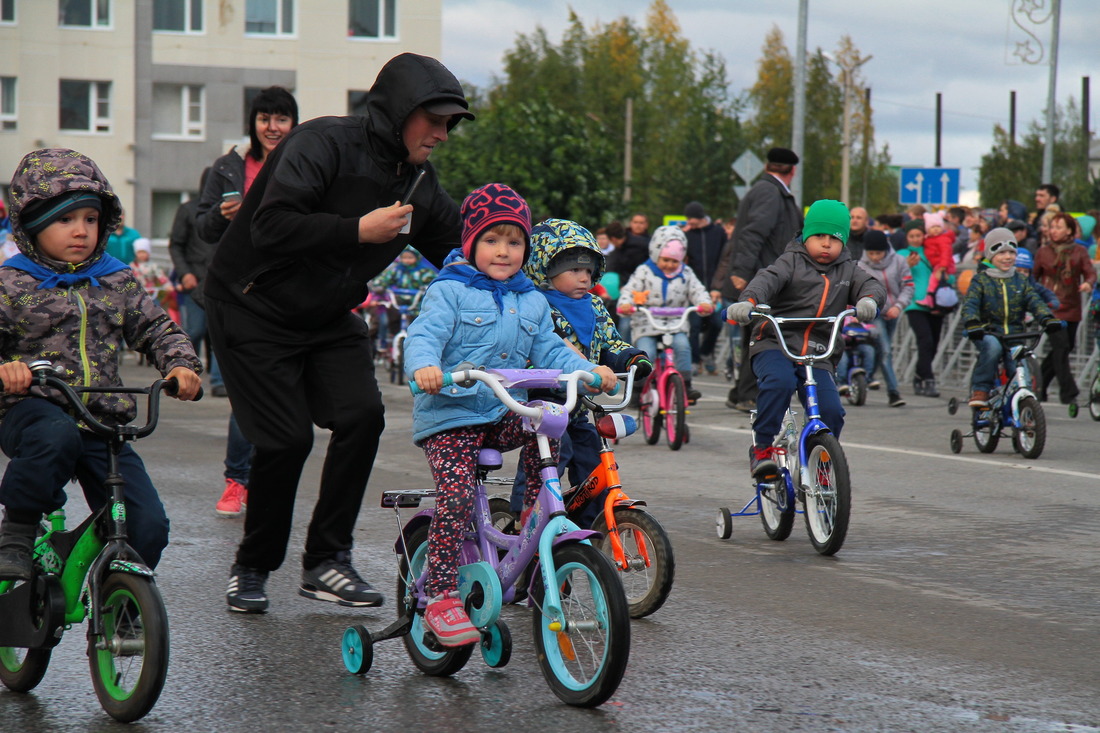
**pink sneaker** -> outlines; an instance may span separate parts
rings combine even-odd
[[[226,486],[223,494],[221,498],[216,504],[216,513],[223,516],[238,516],[246,509],[247,503],[247,489],[244,485],[232,478],[226,478]]]
[[[462,605],[456,591],[429,600],[424,616],[425,624],[435,635],[440,644],[447,647],[457,647],[478,642],[481,638],[480,632],[473,626]]]

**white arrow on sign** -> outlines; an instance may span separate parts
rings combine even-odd
[[[917,204],[922,204],[922,186],[924,178],[923,173],[918,172],[914,178],[914,182],[907,183],[905,187],[910,190],[915,190],[917,194]],[[946,189],[946,183],[945,185],[945,191]]]
[[[942,188],[941,199],[940,199],[942,203],[946,203],[949,201],[948,194],[949,183],[952,177],[948,173],[944,172],[940,179]]]

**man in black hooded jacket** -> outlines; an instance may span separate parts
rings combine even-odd
[[[219,243],[204,286],[209,328],[232,406],[244,434],[255,446],[244,532],[231,573],[226,602],[233,611],[262,612],[269,606],[264,587],[269,573],[281,566],[286,554],[298,481],[312,446],[314,425],[332,430],[303,556],[301,595],[347,606],[379,606],[384,597],[359,576],[351,563],[352,534],[384,425],[384,409],[375,377],[367,326],[351,312],[367,295],[367,282],[381,272],[410,243],[437,266],[460,241],[459,206],[442,188],[427,157],[461,118],[473,119],[458,79],[437,60],[405,52],[386,63],[368,94],[368,115],[318,118],[297,126],[269,157]]]

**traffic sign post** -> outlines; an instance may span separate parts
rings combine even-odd
[[[900,168],[899,202],[904,205],[921,204],[952,205],[959,203],[960,187],[960,168]]]

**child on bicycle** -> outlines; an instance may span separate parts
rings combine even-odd
[[[129,265],[105,253],[108,237],[121,219],[122,208],[108,181],[91,159],[70,149],[54,148],[32,151],[21,160],[11,183],[13,233],[21,253],[0,266],[0,379],[4,383],[0,404],[0,448],[10,459],[0,484],[0,500],[6,511],[0,530],[0,580],[33,578],[32,550],[41,516],[65,505],[64,485],[75,475],[93,512],[104,506],[108,448],[102,439],[84,430],[44,388],[31,386],[30,361],[49,360],[70,384],[84,386],[120,386],[119,355],[127,345],[147,355],[162,373],[179,381],[178,399],[193,400],[201,384],[201,364],[188,338],[138,282]],[[155,567],[168,540],[168,517],[140,459],[128,443],[121,451],[120,466],[125,485],[131,545],[150,567]],[[135,418],[136,404],[128,395],[97,394],[88,398],[88,408],[107,424],[124,424]]]
[[[369,286],[372,292],[381,293],[391,287],[409,290],[418,290],[427,286],[436,276],[436,270],[425,262],[417,250],[407,245],[396,260],[380,274],[369,282]],[[397,334],[401,327],[401,311],[393,307],[387,309],[388,332],[391,336]],[[399,305],[412,306],[417,296],[400,294],[394,297]],[[416,317],[418,310],[410,309],[408,313],[409,322]],[[372,332],[372,339],[376,335]]]
[[[607,365],[615,372],[624,372],[636,364],[635,382],[640,383],[652,370],[652,364],[644,351],[631,346],[622,339],[601,297],[592,291],[604,274],[605,256],[590,231],[575,222],[561,219],[549,219],[533,227],[531,238],[531,252],[523,271],[549,302],[554,331],[591,362]],[[585,409],[577,407],[560,442],[559,474],[568,472],[570,485],[575,486],[589,476],[599,463],[602,442]],[[526,482],[522,455],[512,490],[511,509],[517,515],[521,511]],[[599,497],[593,497],[574,520],[582,527],[588,527],[600,512]],[[551,395],[538,395],[544,399],[561,400]]]
[[[423,620],[443,646],[460,646],[479,641],[480,635],[465,613],[457,592],[457,572],[462,536],[471,516],[477,453],[484,446],[508,451],[528,444],[526,467],[528,477],[524,519],[535,501],[541,486],[535,435],[522,430],[520,417],[510,411],[480,381],[471,387],[443,385],[443,374],[469,363],[483,369],[522,369],[528,365],[565,371],[586,370],[600,375],[600,388],[610,392],[617,382],[613,370],[587,361],[551,333],[554,327],[547,301],[520,270],[530,252],[530,211],[525,201],[509,187],[495,182],[473,191],[462,204],[462,246],[447,256],[439,275],[427,289],[419,317],[411,324],[406,342],[405,369],[424,393],[414,397],[413,440],[424,449],[438,490],[428,541],[428,603]],[[521,389],[511,391],[516,400],[527,398]],[[557,441],[551,441],[553,457],[557,462]]]
[[[1027,276],[1018,273],[1015,268],[1017,257],[1017,242],[1012,232],[1005,228],[995,228],[986,235],[985,242],[986,253],[992,265],[974,277],[964,300],[962,314],[966,336],[976,343],[979,352],[972,376],[969,406],[973,408],[987,408],[990,393],[996,382],[998,364],[1003,360],[1006,371],[1011,374],[1015,367],[998,337],[1024,330],[1024,317],[1029,311],[1048,332],[1059,330],[1063,324],[1053,314]]]
[[[727,319],[746,326],[750,323],[752,309],[759,304],[769,304],[775,317],[816,317],[837,316],[854,302],[857,318],[865,323],[873,320],[886,302],[886,293],[881,283],[857,265],[846,246],[850,225],[848,206],[839,201],[818,200],[807,211],[801,237],[791,241],[776,262],[758,273],[741,293],[740,301],[727,308]],[[828,350],[832,324],[787,324],[781,337],[767,321],[754,327],[750,337],[750,356],[752,368],[758,382],[757,416],[753,428],[756,443],[749,448],[750,470],[757,482],[777,473],[773,443],[793,395],[804,380],[804,369],[788,359],[781,350],[778,338],[782,337],[793,354],[823,353]],[[839,355],[834,351],[832,360],[814,367],[820,411],[824,422],[838,438],[843,427],[844,412],[832,373]]]
[[[696,304],[700,315],[705,316],[714,311],[709,292],[690,267],[684,264],[686,253],[686,237],[683,230],[675,226],[662,226],[655,230],[649,244],[650,259],[637,267],[620,291],[617,307],[618,314],[631,317],[630,332],[637,346],[648,354],[651,360],[657,358],[658,339],[662,332],[654,328],[647,317],[637,311],[637,304],[652,307],[689,307]],[[676,369],[683,375],[690,405],[694,404],[702,394],[691,386],[692,369],[690,345],[688,337],[689,327],[686,322],[682,330],[673,336],[673,350]],[[665,325],[674,319],[654,317],[657,323]]]

